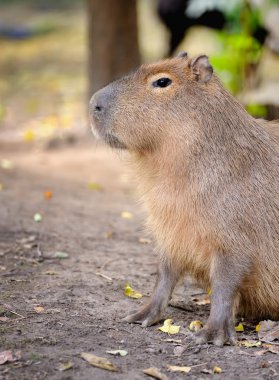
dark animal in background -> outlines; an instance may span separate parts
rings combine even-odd
[[[171,56],[185,36],[185,34],[190,27],[198,25],[204,26],[218,30],[220,30],[224,28],[226,24],[226,18],[225,13],[217,9],[214,9],[206,11],[197,18],[187,16],[186,11],[190,0],[158,0],[158,15],[169,31],[170,37],[168,55]],[[252,35],[257,39],[260,44],[264,43],[269,32],[262,26],[257,26]]]

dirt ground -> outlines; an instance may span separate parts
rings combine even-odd
[[[148,378],[142,371],[149,367],[156,367],[170,379],[276,379],[279,375],[279,356],[271,353],[257,356],[262,348],[230,347],[218,348],[211,345],[196,346],[188,327],[192,320],[206,321],[210,305],[199,306],[191,300],[202,291],[187,281],[177,288],[165,317],[172,318],[175,324],[181,326],[180,334],[171,336],[158,331],[158,325],[145,329],[138,325],[129,325],[120,319],[144,302],[154,286],[156,270],[156,258],[152,244],[142,244],[142,238],[148,238],[143,228],[143,213],[133,194],[133,183],[130,179],[126,158],[96,145],[90,137],[87,142],[52,150],[34,149],[1,149],[1,157],[12,162],[12,168],[6,169],[0,168],[2,188],[0,192],[0,268],[1,274],[0,339],[0,350],[21,350],[21,359],[13,363],[7,363],[0,366],[0,379],[56,379],[105,380],[120,379],[139,380]],[[109,359],[120,368],[119,372],[111,372],[91,366],[79,356],[83,352],[88,352]],[[256,322],[244,321],[245,333],[239,333],[239,338],[256,339],[255,328]],[[140,300],[125,297],[124,290],[126,282],[145,296]],[[167,365],[192,366],[191,371],[187,374],[168,372]],[[112,356],[105,351],[119,349],[129,351],[126,357]],[[74,365],[68,371],[59,371],[59,364],[70,362]],[[204,373],[215,366],[221,367],[222,374]],[[54,258],[55,252],[67,252],[69,257],[62,259]],[[45,190],[52,191],[53,197],[47,201],[44,197]],[[33,215],[40,212],[42,222],[34,222]],[[120,217],[123,211],[131,213],[131,219]]]

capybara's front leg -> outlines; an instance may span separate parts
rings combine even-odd
[[[210,315],[204,328],[196,334],[196,343],[201,344],[211,341],[218,346],[223,346],[227,340],[233,345],[237,344],[234,319],[234,302],[239,287],[242,281],[248,265],[243,263],[234,262],[234,259],[223,253],[215,256],[211,271],[211,289],[212,293],[211,298],[211,306]]]
[[[127,316],[124,320],[130,323],[141,323],[143,327],[150,326],[160,321],[167,306],[172,293],[175,286],[180,276],[178,271],[174,267],[169,265],[162,261],[159,266],[158,275],[155,287],[152,295],[150,301],[136,312],[131,314]]]

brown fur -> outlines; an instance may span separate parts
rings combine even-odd
[[[144,65],[136,72],[111,84],[93,97],[91,102],[94,130],[111,145],[130,150],[138,177],[141,198],[148,212],[147,225],[156,237],[161,265],[165,268],[150,305],[128,321],[142,320],[160,303],[156,317],[149,318],[145,325],[151,324],[157,320],[170,295],[166,295],[164,301],[159,300],[164,287],[163,283],[172,275],[174,279],[170,282],[169,289],[170,294],[178,278],[187,273],[193,276],[204,289],[213,288],[216,293],[207,329],[226,329],[225,325],[231,323],[229,315],[237,312],[244,316],[279,319],[279,163],[279,123],[253,119],[244,109],[223,87],[216,76],[211,74],[206,57],[202,56],[196,68],[196,61],[183,57],[174,58],[150,65]],[[162,76],[172,79],[171,85],[165,88],[154,88],[153,83]],[[103,105],[103,115],[95,115],[96,103]],[[225,311],[226,301],[233,302],[234,311]],[[217,313],[225,315],[223,322],[218,321]]]

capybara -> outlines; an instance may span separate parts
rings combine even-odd
[[[130,151],[137,175],[140,194],[147,211],[147,225],[156,238],[159,255],[159,265],[157,282],[149,303],[137,312],[126,317],[127,322],[141,322],[144,327],[160,321],[176,284],[185,274],[189,274],[205,289],[212,290],[210,316],[204,328],[197,333],[197,343],[211,342],[221,346],[228,340],[233,344],[237,343],[233,318],[237,315],[260,319],[265,318],[279,319],[279,163],[278,124],[255,119],[247,113],[242,105],[226,91],[215,74],[207,56],[203,55],[192,58],[183,53],[176,57],[152,64],[144,64],[135,72],[110,84],[96,93],[90,101],[90,116],[94,132],[110,146]]]

